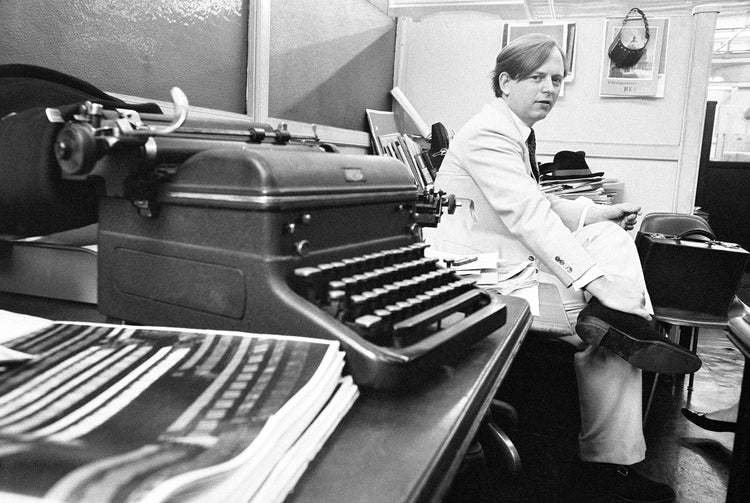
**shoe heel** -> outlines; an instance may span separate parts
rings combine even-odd
[[[575,328],[576,332],[583,341],[592,346],[599,346],[603,337],[607,334],[610,329],[610,326],[598,318],[592,317],[582,317],[577,322]]]

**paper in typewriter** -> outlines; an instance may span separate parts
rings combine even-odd
[[[0,373],[0,501],[13,501],[15,497],[28,497],[61,502],[99,502],[282,501],[357,397],[358,390],[349,377],[342,377],[343,355],[336,342],[294,337],[110,325],[60,323],[6,343],[8,347],[38,356],[35,360]]]

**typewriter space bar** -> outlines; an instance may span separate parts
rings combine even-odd
[[[405,335],[413,333],[449,315],[480,302],[482,298],[486,295],[483,291],[477,289],[463,293],[460,295],[411,317],[402,320],[394,324],[393,329],[394,336]]]

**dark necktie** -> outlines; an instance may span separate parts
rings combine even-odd
[[[532,175],[537,182],[539,181],[539,173],[535,155],[536,150],[536,146],[535,135],[533,128],[532,128],[526,142],[528,147]]]

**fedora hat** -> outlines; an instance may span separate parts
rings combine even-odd
[[[540,172],[543,178],[548,180],[563,179],[588,178],[598,176],[602,176],[604,172],[592,173],[587,163],[584,151],[568,151],[567,150],[556,153],[551,163],[545,163],[540,166]]]

